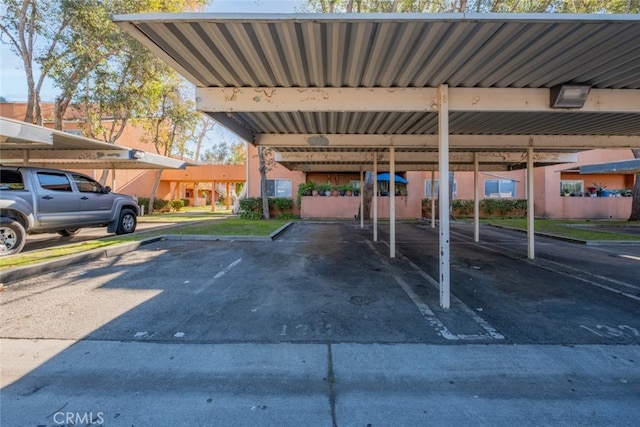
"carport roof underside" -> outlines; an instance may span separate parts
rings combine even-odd
[[[429,170],[438,168],[440,113],[446,103],[450,169],[471,169],[477,152],[481,170],[511,169],[525,165],[528,147],[534,148],[536,165],[572,161],[571,153],[594,148],[640,148],[640,15],[482,14],[343,14],[239,15],[199,14],[117,15],[113,21],[196,85],[196,107],[255,145],[272,146],[279,162],[293,170],[354,171],[370,168],[374,151],[388,158],[390,147],[394,147],[396,170]],[[589,97],[582,108],[551,108],[550,88],[563,84],[590,85]]]
[[[5,166],[27,166],[61,168],[92,169],[183,169],[187,166],[184,161],[100,141],[11,119],[0,117],[0,163]]]

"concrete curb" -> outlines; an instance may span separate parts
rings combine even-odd
[[[539,232],[535,232],[536,237],[537,236],[579,244],[590,246],[611,245],[640,245],[640,241],[622,240],[611,241],[597,240],[585,240],[562,236],[549,233]],[[523,233],[527,231],[519,229],[501,225],[496,225],[490,224],[489,226],[493,227]]]
[[[164,240],[185,241],[257,241],[268,242],[277,239],[294,222],[288,222],[268,236],[219,235],[166,235],[145,239],[140,241],[120,244],[105,248],[96,249],[66,256],[32,265],[8,269],[0,272],[0,283],[5,284],[61,269],[70,265],[106,258],[117,256],[136,250],[144,245]]]

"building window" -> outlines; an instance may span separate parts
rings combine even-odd
[[[290,180],[268,179],[266,183],[268,197],[292,197],[292,181]]]
[[[431,198],[432,179],[426,179],[425,182],[425,194],[426,198]],[[438,198],[439,192],[439,181],[440,180],[436,179],[433,181],[435,186],[434,191],[434,198]],[[454,179],[452,189],[452,198],[457,198],[457,181]]]
[[[560,185],[560,195],[577,196],[582,196],[584,191],[584,180],[561,180]]]
[[[488,179],[484,181],[484,198],[516,198],[516,181],[507,179]]]

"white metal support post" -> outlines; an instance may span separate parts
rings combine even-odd
[[[377,151],[374,151],[373,164],[373,199],[372,197],[373,205],[373,241],[376,242],[378,241],[378,232],[377,228],[378,226],[378,206],[377,194],[378,190],[377,181],[377,163],[378,155]]]
[[[449,197],[449,182],[448,178],[449,166],[449,108],[448,85],[444,84],[439,87],[439,112],[438,117],[439,139],[439,169],[440,173],[439,186],[439,258],[440,262],[439,271],[440,297],[440,303],[441,307],[446,309],[450,308],[450,246]]]
[[[533,147],[528,147],[527,164],[527,229],[528,251],[528,259],[535,259],[535,241],[534,218],[534,158]]]
[[[390,258],[395,258],[396,227],[395,190],[395,150],[392,145],[389,149],[389,163],[390,170],[389,177],[389,194],[390,216]]]
[[[474,241],[479,242],[479,188],[478,186],[479,182],[479,157],[477,151],[474,155]]]
[[[431,173],[431,228],[435,228],[435,171],[432,170]]]

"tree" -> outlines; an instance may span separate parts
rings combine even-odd
[[[157,75],[149,84],[150,88],[148,100],[150,108],[147,116],[138,120],[146,132],[143,142],[153,144],[157,153],[165,156],[169,156],[176,151],[180,151],[194,132],[199,120],[199,114],[195,110],[195,103],[184,98],[182,86],[183,82],[176,72],[164,65],[164,70]],[[150,196],[148,211],[153,213],[153,204],[162,173],[160,168],[156,173],[154,184]]]
[[[49,71],[46,65],[40,69],[40,76],[36,78],[34,68],[34,63],[57,47],[62,33],[69,24],[69,19],[62,13],[59,2],[52,2],[41,0],[4,0],[4,6],[0,20],[0,39],[3,43],[8,44],[11,50],[22,59],[27,83],[27,106],[24,121],[31,123],[42,124],[42,116],[40,108],[40,90]]]
[[[264,219],[270,219],[267,188],[267,172],[274,168],[275,162],[272,156],[272,150],[268,147],[260,146],[258,147],[259,169],[261,180],[261,186],[260,184],[263,214]]]
[[[177,12],[196,9],[206,4],[206,0],[176,0],[159,2],[155,0],[4,0],[0,22],[0,41],[9,45],[12,51],[22,59],[27,83],[27,108],[24,121],[42,124],[42,116],[40,108],[40,91],[46,78],[51,77],[61,93],[56,100],[56,128],[60,129],[64,115],[82,81],[100,64],[120,55],[123,45],[128,43],[129,37],[111,22],[110,16],[116,13]],[[40,75],[36,77],[35,72],[39,65]]]

